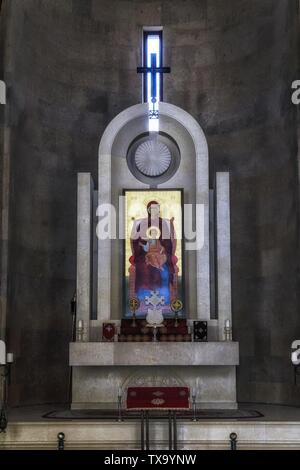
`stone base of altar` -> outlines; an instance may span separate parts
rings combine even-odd
[[[197,401],[202,408],[236,408],[236,366],[239,362],[239,346],[237,342],[222,342],[184,343],[131,343],[79,342],[70,344],[70,364],[73,368],[72,385],[72,409],[101,408],[107,407],[111,402],[117,402],[120,387],[123,392],[123,400],[128,386],[185,386],[195,390]]]
[[[236,396],[236,372],[234,366],[200,366],[196,367],[186,366],[162,366],[126,367],[122,366],[106,367],[85,367],[73,367],[73,378],[72,409],[96,409],[109,407],[114,401],[114,407],[117,400],[118,388],[122,385],[124,392],[128,385],[152,386],[153,385],[187,385],[190,389],[195,388],[197,391],[197,401],[202,408],[224,408],[230,409],[237,407]]]

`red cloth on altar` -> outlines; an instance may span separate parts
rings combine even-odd
[[[189,401],[189,387],[129,387],[127,391],[127,409],[135,410],[170,409],[182,410],[183,409],[189,409],[190,406]]]
[[[147,321],[144,319],[135,319],[135,327],[132,326],[133,319],[121,319],[121,328],[120,333],[124,335],[149,334],[149,332],[152,336],[152,329],[147,326]],[[158,329],[158,336],[165,334],[177,334],[184,335],[188,334],[188,327],[186,319],[177,319],[177,326],[175,326],[175,318],[170,318],[163,321],[164,327]]]

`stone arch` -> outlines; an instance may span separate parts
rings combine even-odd
[[[204,241],[197,250],[197,318],[209,320],[210,316],[210,280],[209,257],[209,164],[208,145],[203,131],[198,122],[189,113],[174,105],[162,102],[160,106],[160,118],[166,117],[177,122],[187,131],[193,142],[196,162],[196,198],[195,203],[200,205],[201,220],[199,220],[198,228],[201,232],[200,238]],[[129,107],[116,116],[109,124],[104,132],[99,145],[98,160],[98,204],[111,204],[111,165],[113,145],[119,133],[128,122],[147,115],[148,105],[143,103]],[[98,320],[104,321],[111,318],[111,240],[99,240],[98,247]]]

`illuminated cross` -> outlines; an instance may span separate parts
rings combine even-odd
[[[137,67],[137,73],[142,73],[144,78],[143,80],[144,88],[143,86],[144,101],[148,103],[149,131],[159,131],[159,101],[163,101],[163,74],[171,71],[170,67],[163,67],[163,53],[162,30],[152,30],[150,31],[144,31],[143,65],[143,67]]]
[[[141,73],[146,74],[150,73],[151,79],[151,101],[153,104],[153,108],[152,110],[153,116],[157,117],[159,112],[155,109],[154,104],[158,101],[157,84],[157,74],[160,73],[170,73],[172,68],[168,67],[163,67],[157,66],[157,54],[155,53],[151,53],[151,66],[149,67],[137,67],[137,73]]]

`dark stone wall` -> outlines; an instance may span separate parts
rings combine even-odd
[[[299,400],[293,381],[289,352],[291,341],[300,335],[300,322],[298,297],[299,255],[296,109],[290,103],[290,86],[296,72],[298,37],[298,2],[293,0],[226,0],[204,0],[131,0],[5,0],[3,9],[6,25],[4,52],[9,46],[11,51],[4,77],[9,87],[9,123],[12,131],[11,152],[10,232],[8,330],[9,347],[17,353],[10,395],[11,403],[35,403],[67,400],[68,371],[67,356],[70,328],[69,302],[75,287],[76,249],[76,172],[91,171],[97,178],[97,149],[102,132],[111,119],[123,109],[141,100],[141,78],[136,73],[136,66],[141,63],[142,25],[164,25],[165,64],[172,67],[172,74],[165,78],[165,100],[184,108],[198,120],[207,135],[210,153],[211,184],[215,170],[230,169],[232,188],[232,267],[234,335],[241,345],[241,364],[238,370],[238,400],[290,403]]]

